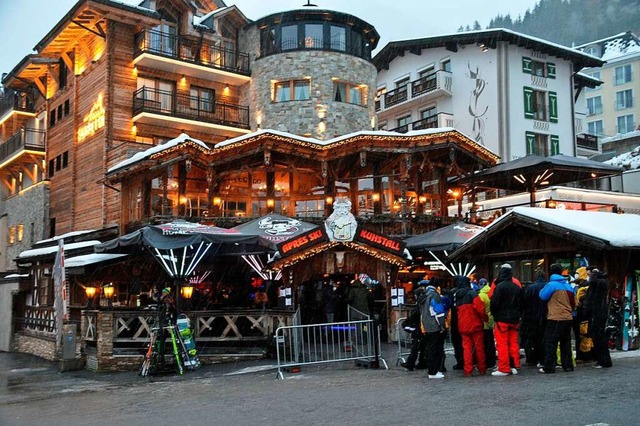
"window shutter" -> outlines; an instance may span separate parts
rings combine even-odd
[[[531,74],[532,72],[532,62],[531,58],[525,57],[523,57],[522,60],[522,69],[523,73]]]
[[[559,122],[558,121],[558,112],[557,97],[557,93],[550,90],[548,94],[549,98],[549,112],[550,122],[555,123]]]
[[[534,119],[534,106],[533,89],[529,87],[524,87],[524,114],[525,118],[530,119]]]
[[[557,78],[556,77],[556,67],[554,63],[547,62],[549,63],[546,64],[547,68],[547,77],[553,79]]]
[[[527,155],[532,154],[536,154],[536,148],[535,133],[526,131],[526,153]]]
[[[551,135],[550,138],[550,146],[551,144],[550,150],[551,156],[560,154],[559,137],[558,135]]]

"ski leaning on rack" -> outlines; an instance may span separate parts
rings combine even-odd
[[[631,315],[631,296],[633,284],[632,274],[628,274],[625,281],[624,294],[624,304],[622,326],[622,351],[629,351],[630,336],[631,324],[630,325]]]

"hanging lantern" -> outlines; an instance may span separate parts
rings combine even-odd
[[[85,287],[85,292],[88,299],[92,299],[95,295],[97,290],[95,286],[91,285]]]
[[[111,283],[109,283],[103,287],[103,291],[105,298],[110,299],[113,297],[115,290],[115,289]]]

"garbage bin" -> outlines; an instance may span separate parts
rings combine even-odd
[[[77,324],[68,324],[63,326],[63,331],[62,354],[62,359],[65,360],[75,359],[76,355],[76,338]]]

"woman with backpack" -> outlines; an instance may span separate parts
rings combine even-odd
[[[421,299],[419,306],[420,308],[422,330],[424,335],[424,342],[423,346],[426,357],[428,376],[431,379],[440,379],[445,377],[442,371],[442,363],[446,330],[445,324],[446,310],[441,297],[436,288],[429,283],[426,287],[425,292],[425,297]]]

